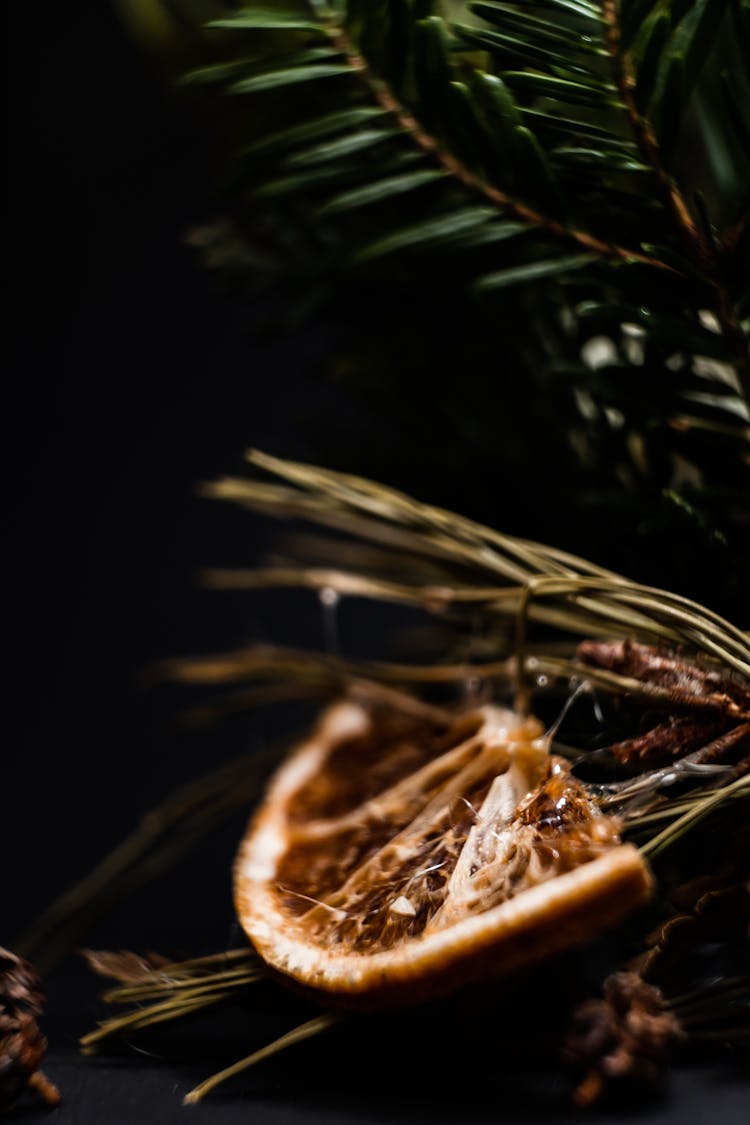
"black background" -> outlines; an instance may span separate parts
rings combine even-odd
[[[249,443],[286,455],[327,460],[316,422],[323,413],[349,426],[353,412],[318,379],[328,340],[326,325],[303,328],[284,340],[250,332],[244,302],[201,269],[182,239],[187,228],[219,214],[211,135],[169,92],[161,77],[125,35],[105,3],[29,6],[16,3],[6,13],[10,84],[8,317],[11,345],[4,406],[7,653],[2,776],[3,882],[0,941],[7,942],[176,786],[250,746],[262,746],[293,721],[289,715],[233,722],[210,732],[179,732],[174,720],[186,700],[173,690],[144,688],[146,670],[159,657],[234,645],[248,638],[320,643],[321,616],[312,598],[241,599],[199,592],[194,575],[202,564],[252,562],[266,541],[262,524],[196,498],[195,483],[237,468]],[[300,1013],[274,989],[259,993],[257,1010],[220,1032],[212,1024],[199,1059],[189,1032],[149,1051],[163,1056],[161,1064],[140,1054],[84,1061],[75,1040],[101,1016],[96,983],[74,962],[49,980],[49,1073],[63,1088],[64,1106],[48,1118],[57,1124],[180,1120],[290,1122],[564,1120],[568,1115],[559,1078],[536,1072],[532,1059],[506,1068],[490,1054],[489,1070],[463,1054],[453,1071],[401,1021],[358,1036],[341,1032],[280,1059],[196,1110],[180,1110],[179,1097],[205,1074],[290,1026]],[[91,935],[92,944],[195,953],[224,948],[237,938],[230,905],[229,866],[244,815],[239,815],[177,869],[118,908]],[[643,1119],[665,1121],[739,1120],[748,1091],[736,1059],[726,1065],[680,1069],[665,1100]],[[446,1018],[442,1047],[462,1040],[460,1024]],[[398,1061],[380,1046],[393,1035]],[[408,466],[393,483],[409,488]]]
[[[203,170],[212,142],[171,97],[168,86],[123,32],[106,4],[90,4],[66,11],[51,6],[44,19],[11,18],[11,201],[8,214],[14,260],[10,267],[12,366],[6,386],[6,512],[11,573],[6,611],[10,622],[8,707],[14,730],[9,766],[20,773],[13,803],[36,862],[32,874],[16,865],[18,911],[27,918],[131,825],[135,813],[226,751],[172,736],[175,701],[143,687],[153,660],[270,634],[275,618],[260,606],[199,593],[196,576],[200,565],[255,558],[258,529],[253,522],[196,498],[197,482],[240,467],[243,448],[254,442],[284,454],[310,455],[303,431],[324,334],[314,329],[293,339],[260,340],[248,331],[243,303],[201,270],[183,239],[190,224],[214,218],[216,185]]]

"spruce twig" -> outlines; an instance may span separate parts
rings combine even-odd
[[[559,241],[572,243],[586,252],[604,259],[630,263],[637,262],[670,274],[678,273],[673,266],[652,255],[643,254],[640,250],[605,241],[588,232],[566,225],[508,194],[478,176],[452,152],[438,142],[399,101],[392,90],[382,79],[375,75],[362,54],[356,49],[344,28],[330,23],[327,28],[333,42],[345,57],[354,74],[363,80],[377,103],[394,118],[398,125],[424,154],[435,159],[443,169],[472,193],[478,195],[498,209],[501,213],[530,226]]]
[[[683,195],[675,181],[668,175],[663,165],[658,142],[650,124],[641,114],[636,103],[635,92],[636,83],[628,55],[622,50],[618,0],[602,0],[601,6],[606,28],[606,39],[619,93],[626,110],[635,139],[646,163],[651,169],[656,179],[667,208],[682,239],[687,253],[701,268],[709,268],[714,264],[713,257],[692,217]]]

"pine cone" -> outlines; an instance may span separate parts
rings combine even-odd
[[[44,999],[38,976],[30,964],[0,946],[0,1112],[11,1109],[26,1087],[34,1089],[48,1106],[59,1105],[60,1095],[56,1088],[39,1069],[47,1044],[37,1025],[37,1017],[41,1015]]]
[[[603,998],[587,1000],[574,1011],[564,1048],[564,1058],[580,1079],[573,1096],[577,1106],[587,1107],[600,1099],[613,1085],[651,1091],[657,1089],[661,1083],[671,1044],[680,1034],[679,1023],[666,1011],[661,992],[634,972],[620,972],[611,975],[605,982]]]

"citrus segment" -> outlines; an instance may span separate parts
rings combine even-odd
[[[646,898],[652,885],[648,869],[636,849],[619,841],[617,821],[604,816],[562,760],[552,757],[539,722],[490,705],[458,716],[448,726],[346,702],[328,708],[310,738],[297,748],[277,773],[241,847],[234,872],[238,916],[250,940],[270,967],[336,1002],[376,1006],[427,999],[485,975],[497,975],[594,936]]]

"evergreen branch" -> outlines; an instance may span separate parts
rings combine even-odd
[[[674,267],[653,256],[605,241],[587,232],[570,227],[518,200],[478,177],[455,154],[448,151],[434,138],[400,102],[386,83],[374,73],[364,57],[355,47],[343,27],[331,25],[329,30],[332,40],[346,59],[353,72],[364,81],[380,107],[392,116],[401,128],[424,154],[437,160],[441,167],[471,192],[484,198],[509,217],[537,229],[559,241],[570,242],[606,260],[637,262],[670,273],[678,272]]]
[[[606,32],[606,39],[618,91],[628,117],[636,142],[645,162],[653,172],[667,208],[672,214],[683,241],[687,255],[702,269],[710,269],[714,263],[714,257],[692,217],[686,202],[679,188],[663,167],[658,141],[649,122],[640,113],[635,95],[636,81],[627,55],[622,48],[618,4],[618,0],[602,0],[601,6]]]
[[[573,490],[582,486],[595,505],[618,500],[642,520],[672,527],[693,547],[700,536],[710,554],[702,596],[706,599],[721,549],[737,569],[746,458],[750,363],[741,317],[743,297],[737,220],[746,155],[741,138],[730,148],[746,82],[740,65],[720,84],[712,66],[728,35],[723,0],[691,0],[669,16],[658,2],[546,0],[530,10],[515,0],[475,0],[436,14],[430,0],[343,0],[334,4],[286,5],[284,16],[260,7],[241,15],[257,56],[216,72],[229,92],[270,91],[256,95],[280,118],[244,148],[255,178],[251,199],[275,207],[286,234],[266,277],[289,284],[307,304],[311,278],[325,279],[319,299],[330,299],[347,275],[365,295],[385,256],[399,253],[423,305],[469,294],[477,392],[519,404],[511,373],[523,371],[554,400],[548,417],[563,409],[556,435]],[[668,136],[687,115],[701,110],[712,97],[712,116],[697,124],[703,136],[726,129],[723,196],[702,201]],[[432,347],[437,333],[398,312],[398,282],[386,313],[400,334],[384,334],[377,355],[352,352],[352,378],[368,369],[373,389],[408,360],[402,343],[421,330]],[[497,316],[506,342],[503,378],[498,375],[489,340]],[[596,338],[606,337],[612,356],[606,363],[592,357]],[[474,450],[487,447],[486,424],[474,417],[470,423],[484,437]],[[521,308],[537,330],[517,332]],[[426,349],[408,372],[421,379]],[[266,268],[248,243],[247,265]],[[404,539],[405,530],[381,527],[379,533]],[[261,238],[277,238],[272,225],[264,223]],[[721,121],[715,107],[728,98]]]
[[[735,307],[730,299],[725,287],[717,281],[715,285],[717,318],[724,334],[730,344],[737,373],[745,403],[750,407],[750,345],[740,323]]]
[[[671,214],[688,258],[702,271],[707,274],[716,296],[716,311],[720,325],[732,351],[745,402],[750,406],[750,350],[729,296],[718,275],[719,264],[716,249],[709,244],[694,220],[679,186],[664,168],[658,142],[649,121],[641,114],[636,97],[637,86],[628,55],[622,48],[618,0],[602,0],[602,12],[606,29],[606,39],[614,72],[616,85],[629,120],[636,142],[645,162],[654,174],[666,207]]]

